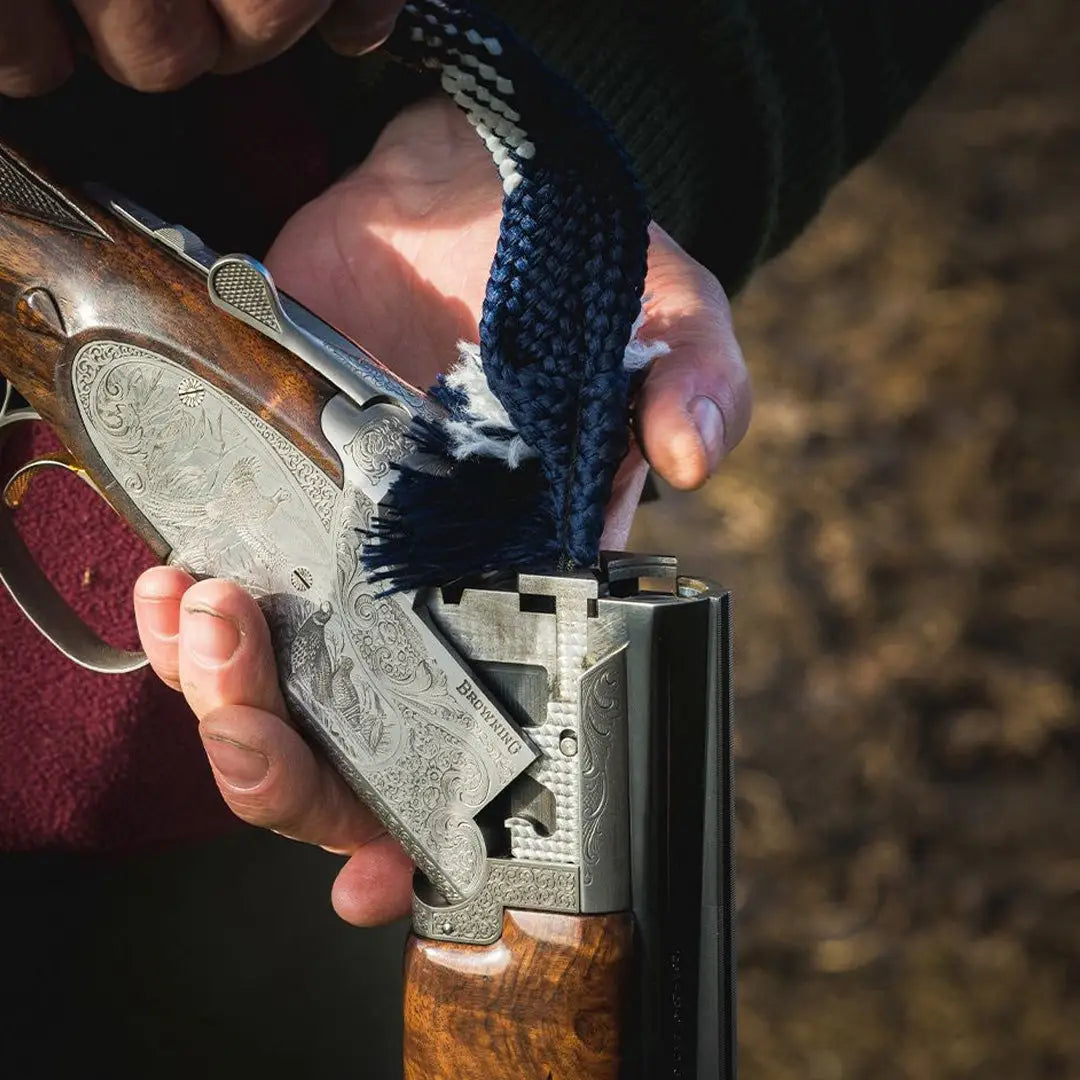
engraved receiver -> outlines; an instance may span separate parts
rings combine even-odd
[[[485,871],[485,845],[474,817],[538,756],[530,741],[430,623],[413,594],[384,595],[365,579],[358,561],[360,536],[390,484],[392,464],[410,455],[405,433],[413,413],[434,407],[353,344],[277,291],[264,267],[246,256],[217,257],[187,230],[172,227],[120,199],[101,194],[101,206],[64,192],[7,149],[0,150],[0,365],[31,408],[12,409],[7,394],[0,432],[40,418],[51,424],[70,452],[71,462],[33,461],[10,479],[4,495],[13,502],[40,468],[64,463],[88,479],[158,554],[200,576],[229,576],[257,595],[271,626],[286,694],[293,710],[358,793],[380,817],[444,896],[460,901],[474,894]],[[72,659],[98,670],[130,670],[142,658],[111,650],[79,622],[34,564],[5,511],[0,524],[0,576],[25,613]]]
[[[264,267],[248,256],[217,256],[190,232],[101,189],[88,198],[57,186],[8,148],[0,147],[0,369],[9,381],[0,414],[0,440],[17,425],[44,419],[58,434],[68,453],[26,464],[5,484],[5,507],[13,506],[41,467],[71,468],[96,488],[157,554],[201,576],[229,576],[257,596],[271,626],[285,692],[293,713],[417,863],[413,937],[407,954],[405,1067],[408,1080],[473,1077],[641,1080],[657,1076],[728,1080],[734,1076],[730,741],[729,605],[726,592],[679,575],[674,559],[609,554],[595,571],[567,574],[521,573],[421,594],[382,595],[359,564],[361,535],[389,489],[395,463],[419,463],[406,431],[415,415],[433,416],[437,406],[275,287]],[[82,624],[37,568],[6,509],[0,509],[0,577],[27,615],[64,654],[96,671],[130,671],[142,656],[114,651]],[[13,406],[12,385],[29,405]]]

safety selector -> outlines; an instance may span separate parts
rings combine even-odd
[[[343,392],[355,403],[362,406],[388,399],[399,401],[411,390],[388,374],[356,346],[289,297],[279,293],[269,271],[257,260],[243,253],[219,257],[208,270],[209,295],[215,305],[291,351]],[[421,403],[418,395],[415,404],[419,407]]]

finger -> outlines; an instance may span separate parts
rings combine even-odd
[[[155,673],[173,689],[180,690],[179,659],[179,629],[181,600],[185,593],[194,583],[194,578],[177,568],[160,565],[145,571],[136,582],[134,588],[134,604],[136,621],[142,646]]]
[[[657,299],[647,312],[646,330],[662,336],[672,351],[655,362],[639,395],[637,406],[637,433],[647,460],[674,487],[689,489],[700,486],[747,432],[752,408],[752,395],[747,369],[734,332],[729,304],[716,279],[656,228],[654,234],[647,289]]]
[[[191,707],[200,720],[212,711],[223,706],[244,705],[267,711],[284,718],[287,714],[279,685],[275,659],[267,624],[254,599],[240,587],[228,581],[211,579],[194,584],[188,589],[181,605],[179,628],[179,670],[180,684]]]
[[[346,55],[360,55],[376,48],[388,38],[403,5],[403,0],[338,0],[320,24],[320,31],[333,49]]]
[[[600,543],[601,550],[617,551],[626,549],[635,514],[640,501],[649,467],[635,444],[621,463],[615,477],[611,496],[606,507],[604,529]]]
[[[221,44],[219,26],[211,9],[201,0],[73,0],[92,40],[99,63],[114,78],[138,90],[156,92],[177,89],[211,69],[217,61]]]
[[[717,340],[673,348],[672,355],[658,362],[641,391],[637,412],[639,433],[646,456],[658,473],[675,487],[688,490],[701,486],[746,433],[752,407],[752,396],[747,371],[735,344],[718,335]]]
[[[339,873],[332,890],[332,901],[335,912],[345,921],[358,926],[379,925],[404,916],[411,908],[413,864],[396,840],[389,836],[382,836],[360,848],[349,860]]]
[[[238,586],[218,579],[195,583],[182,598],[179,628],[179,675],[184,694],[200,722],[200,734],[223,797],[232,810],[243,820],[310,843],[349,853],[384,830],[325,761],[319,757],[289,723],[277,676],[274,655],[266,622],[254,600]]]
[[[44,93],[55,88],[65,81],[73,69],[73,54],[62,23],[52,3],[45,0],[6,0],[0,6],[0,95],[23,97]]]
[[[278,713],[243,705],[224,705],[205,713],[198,729],[221,794],[233,813],[248,823],[273,830],[289,837],[342,853],[352,853],[383,835],[385,830],[330,767]]]
[[[321,18],[331,6],[332,0],[209,0],[224,30],[225,39],[215,69],[219,74],[243,70],[270,59],[289,48]]]

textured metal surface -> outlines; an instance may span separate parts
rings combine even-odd
[[[390,462],[405,453],[406,410],[385,404],[362,411],[342,397],[332,399],[324,413],[324,429],[342,458],[346,478],[343,491],[283,437],[253,413],[165,358],[131,345],[102,341],[83,347],[71,367],[78,409],[94,446],[123,489],[173,550],[173,559],[199,576],[222,575],[239,582],[259,598],[272,628],[286,695],[348,780],[398,838],[444,896],[457,901],[475,893],[484,872],[486,850],[473,816],[526,768],[536,755],[520,731],[416,612],[412,595],[380,596],[359,565],[360,534],[390,482]]]
[[[99,225],[65,198],[63,194],[5,151],[0,150],[0,210],[40,221],[57,227],[107,240],[108,236]]]
[[[562,866],[513,860],[492,859],[488,861],[487,874],[477,896],[463,903],[452,905],[432,905],[414,893],[413,902],[413,928],[419,935],[429,938],[481,945],[495,942],[501,936],[504,909],[575,913],[580,910],[578,875],[574,869]]]
[[[279,333],[283,327],[277,315],[278,304],[266,277],[250,262],[237,258],[221,260],[210,272],[209,283],[211,294],[225,306],[232,308],[260,325]]]
[[[627,718],[626,645],[586,670],[580,680],[580,832],[581,880],[585,911],[611,911],[627,901],[625,883],[629,877],[629,816],[627,782]]]
[[[501,693],[508,708],[517,716],[541,755],[511,789],[504,820],[485,822],[490,829],[502,831],[509,856],[490,859],[491,867],[562,866],[575,878],[577,912],[625,911],[630,905],[630,882],[626,758],[627,711],[624,621],[619,613],[600,618],[597,611],[599,583],[593,573],[571,575],[519,574],[514,588],[468,588],[453,600],[437,595],[428,600],[431,618]],[[463,941],[460,919],[443,937]],[[540,901],[527,905],[545,909]]]
[[[546,835],[540,835],[530,821],[510,819],[511,851],[514,857],[536,861],[581,865],[580,797],[580,760],[564,754],[560,746],[564,733],[570,732],[577,736],[579,731],[579,696],[581,675],[586,666],[588,603],[596,598],[598,586],[594,576],[560,577],[524,574],[519,576],[518,591],[525,596],[552,597],[555,601],[555,655],[545,659],[549,671],[551,691],[544,720],[529,731],[542,756],[529,768],[529,776],[555,796],[555,827]]]

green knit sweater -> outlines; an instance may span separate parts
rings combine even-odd
[[[734,293],[757,264],[787,246],[819,209],[832,186],[881,142],[994,0],[668,0],[489,0],[489,5],[586,94],[619,132],[647,187],[655,217]]]
[[[487,0],[487,6],[587,95],[618,133],[638,166],[655,218],[734,292],[761,261],[785,247],[813,216],[836,181],[877,146],[994,0],[668,0]],[[314,122],[331,142],[331,173],[360,159],[384,122],[407,101],[431,88],[375,55],[357,60],[332,57],[313,34],[299,49],[261,71],[229,81],[207,78],[180,93],[150,97],[115,86],[88,63],[63,90],[41,101],[0,103],[0,128],[68,175],[100,178],[161,212],[195,227],[222,246],[260,250],[298,199],[316,194],[310,144],[289,143],[290,131]],[[260,218],[257,203],[275,183],[293,193],[265,206]],[[242,167],[256,160],[266,164],[255,185]],[[267,81],[276,82],[277,104],[267,104]]]

